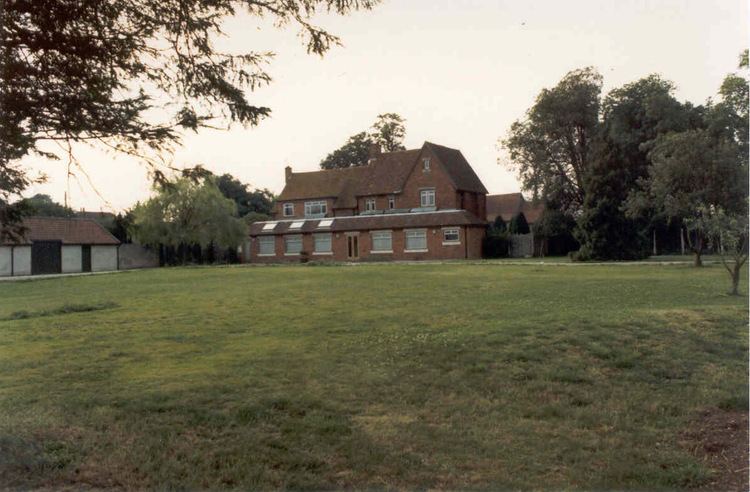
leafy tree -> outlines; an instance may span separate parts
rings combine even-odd
[[[133,222],[131,233],[139,242],[146,245],[179,247],[183,254],[182,259],[185,263],[187,247],[195,245],[205,248],[215,245],[226,248],[236,247],[241,243],[246,231],[246,223],[236,217],[236,206],[233,201],[223,196],[212,177],[199,182],[183,177],[168,185],[159,187],[155,196],[144,203],[138,203],[133,210]]]
[[[216,184],[224,196],[234,201],[237,207],[237,213],[241,218],[251,212],[263,214],[270,216],[275,198],[273,194],[268,189],[250,191],[247,184],[243,183],[229,174],[224,174],[216,178]]]
[[[500,144],[510,152],[512,162],[511,167],[517,171],[524,190],[533,192],[534,197],[558,203],[564,212],[573,215],[581,208],[584,200],[584,181],[590,166],[591,141],[597,131],[602,77],[595,69],[590,67],[569,72],[553,89],[543,89],[524,119],[513,123],[507,136]]]
[[[651,165],[647,178],[640,181],[640,189],[628,196],[627,211],[638,214],[644,208],[651,207],[669,220],[685,220],[689,246],[694,254],[696,266],[702,266],[701,256],[708,239],[708,232],[702,228],[704,211],[711,209],[723,210],[730,216],[741,216],[747,214],[748,138],[748,82],[743,78],[731,73],[725,80],[720,89],[721,102],[714,104],[710,101],[702,116],[705,123],[702,128],[693,128],[660,135],[648,147]]]
[[[520,212],[512,218],[509,224],[507,229],[509,234],[526,234],[530,233],[530,228],[524,214]]]
[[[361,132],[351,136],[343,146],[327,155],[320,163],[320,169],[331,169],[361,166],[367,164],[374,146],[387,152],[406,149],[402,144],[405,134],[404,119],[396,113],[385,113],[378,116],[369,132]]]
[[[386,152],[400,151],[405,150],[403,143],[405,136],[405,120],[399,115],[395,113],[385,113],[377,116],[377,118],[371,129],[369,136],[371,141],[379,145],[382,150]]]
[[[709,207],[701,206],[694,217],[687,220],[687,228],[701,230],[705,232],[715,251],[720,256],[722,264],[730,275],[731,281],[730,295],[740,295],[738,290],[742,269],[748,258],[748,217],[746,213],[734,215],[728,214],[719,207]]]
[[[371,151],[371,147],[373,143],[365,132],[361,132],[350,137],[342,147],[334,151],[321,161],[320,165],[321,169],[331,169],[352,167],[366,165]]]
[[[109,230],[111,234],[117,238],[121,243],[130,243],[132,240],[130,230],[133,225],[133,212],[129,210],[124,213],[118,213],[114,218],[111,226]]]
[[[47,194],[37,194],[33,196],[22,200],[23,204],[27,209],[29,214],[34,215],[50,217],[74,217],[75,213],[72,209],[56,202]]]
[[[340,40],[311,21],[321,11],[345,15],[355,10],[372,8],[379,0],[154,0],[50,0],[42,2],[7,0],[0,10],[0,106],[3,116],[0,120],[0,227],[4,231],[20,217],[19,211],[10,208],[10,198],[25,189],[33,179],[15,161],[31,153],[56,158],[44,142],[62,143],[63,155],[68,155],[75,141],[102,145],[143,159],[152,164],[180,142],[181,131],[227,123],[254,125],[271,112],[269,108],[249,103],[247,93],[272,80],[264,68],[274,53],[252,51],[234,54],[218,50],[213,41],[222,34],[222,23],[239,9],[255,18],[270,18],[276,26],[297,25],[309,53],[322,55]],[[163,173],[154,167],[154,175],[163,178]]]
[[[680,104],[672,95],[675,86],[656,75],[652,75],[609,92],[602,105],[602,122],[591,153],[592,165],[587,175],[585,185],[585,196],[581,214],[578,218],[577,238],[581,244],[579,259],[616,259],[621,260],[642,258],[648,254],[646,233],[652,218],[644,214],[625,214],[624,205],[632,191],[638,188],[638,182],[647,176],[650,163],[648,147],[659,135],[671,131],[680,131],[690,126],[695,119],[693,106]]]

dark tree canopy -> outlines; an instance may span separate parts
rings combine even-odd
[[[524,190],[532,192],[535,198],[558,203],[563,210],[572,214],[579,210],[584,201],[584,180],[590,165],[591,142],[597,130],[602,82],[602,76],[591,67],[569,72],[555,88],[542,90],[523,120],[514,122],[507,136],[501,143],[509,151],[512,162],[511,167],[517,171]]]
[[[44,194],[37,194],[31,197],[21,200],[21,205],[26,207],[29,215],[33,215],[51,217],[74,217],[75,213],[72,209],[56,202],[48,195]]]
[[[234,201],[237,206],[237,213],[239,217],[243,217],[250,213],[258,213],[270,216],[273,208],[274,196],[269,190],[265,189],[261,190],[257,189],[252,191],[248,190],[248,185],[243,183],[236,178],[229,174],[224,174],[216,178],[216,183],[219,189],[225,197]]]
[[[399,115],[395,113],[385,113],[379,115],[368,132],[361,132],[351,136],[343,146],[327,155],[320,163],[321,169],[331,169],[351,167],[366,165],[374,150],[388,152],[404,150],[403,140],[405,135],[405,120]]]
[[[507,229],[510,234],[526,234],[530,233],[530,228],[525,216],[522,212],[520,212],[512,218],[509,223]]]
[[[0,120],[0,225],[12,223],[18,212],[7,208],[11,198],[28,186],[30,179],[15,161],[31,153],[57,158],[60,148],[43,144],[60,142],[65,156],[74,142],[89,142],[122,151],[150,162],[179,143],[181,130],[195,130],[203,126],[237,123],[253,126],[271,110],[248,99],[248,92],[271,80],[264,67],[274,53],[252,51],[236,54],[219,51],[213,42],[222,34],[222,21],[240,11],[273,20],[276,26],[294,25],[299,28],[308,52],[323,55],[339,38],[312,24],[311,20],[320,10],[344,15],[354,10],[371,8],[379,0],[49,0],[45,1],[5,0],[0,11],[2,30],[0,45],[0,106],[3,116]]]

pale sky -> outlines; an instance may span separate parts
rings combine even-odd
[[[219,44],[231,50],[275,51],[276,56],[269,68],[273,83],[249,95],[250,103],[271,107],[273,115],[255,127],[185,134],[183,147],[173,157],[177,167],[201,164],[218,174],[228,172],[250,185],[280,193],[284,182],[284,166],[291,165],[295,171],[317,170],[319,161],[353,134],[368,128],[380,112],[397,112],[407,120],[406,148],[419,147],[425,140],[460,149],[491,193],[514,192],[520,188],[512,172],[505,169],[496,141],[505,135],[513,121],[522,117],[542,88],[554,86],[569,70],[592,65],[604,75],[604,92],[655,72],[677,84],[677,98],[698,104],[715,95],[724,76],[736,69],[739,54],[748,44],[748,8],[746,0],[551,0],[547,1],[435,0],[387,0],[375,9],[344,17],[323,17],[317,22],[342,38],[344,46],[332,49],[324,58],[308,55],[293,28],[277,31],[244,14],[226,23],[227,38]],[[82,147],[75,151],[100,196],[79,171],[77,179],[65,180],[65,163],[27,157],[25,164],[48,175],[49,182],[29,189],[26,195],[43,192],[62,202],[67,189],[69,205],[76,209],[120,211],[151,195],[145,168],[135,160]]]

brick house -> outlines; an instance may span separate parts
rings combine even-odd
[[[244,257],[253,262],[299,261],[306,256],[314,260],[357,261],[480,258],[486,222],[486,189],[460,151],[426,142],[419,149],[382,153],[373,148],[367,165],[340,169],[294,173],[290,167],[286,168],[286,184],[275,205],[274,220],[252,223]]]

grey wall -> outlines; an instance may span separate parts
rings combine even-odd
[[[62,273],[74,273],[82,271],[82,247],[79,245],[62,245]]]
[[[0,276],[10,276],[12,273],[12,256],[11,247],[0,247]]]
[[[91,245],[91,262],[92,272],[103,271],[110,271],[117,270],[117,246],[95,246]]]
[[[533,233],[527,234],[514,234],[510,236],[511,250],[510,257],[529,257],[533,256],[534,250],[534,244]]]
[[[150,268],[159,267],[159,256],[157,252],[149,250],[136,243],[131,243],[127,244],[121,244],[119,248],[119,269],[123,270],[127,269]]]
[[[15,246],[13,252],[13,272],[15,276],[22,275],[31,275],[31,246]]]

